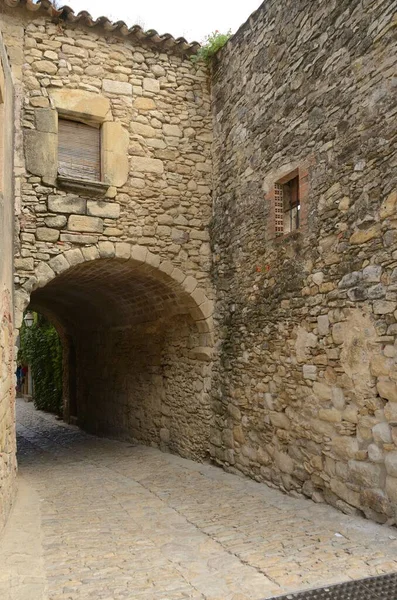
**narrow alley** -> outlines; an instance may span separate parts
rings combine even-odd
[[[0,542],[0,597],[4,600],[119,600],[123,599],[146,600],[261,600],[288,592],[397,570],[397,530],[356,517],[345,516],[328,506],[286,496],[261,484],[224,472],[213,466],[195,463],[154,449],[92,436],[45,413],[36,411],[32,404],[18,400],[19,492],[11,517]]]

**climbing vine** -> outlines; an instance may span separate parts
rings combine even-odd
[[[203,44],[195,55],[191,57],[192,61],[196,62],[201,59],[204,60],[207,64],[211,62],[216,53],[227,43],[232,34],[231,30],[224,34],[222,34],[217,30],[206,37]]]
[[[34,324],[29,328],[23,323],[20,332],[20,347],[18,355],[19,364],[26,364],[30,366],[32,374],[34,388],[33,399],[35,407],[39,409],[60,414],[62,410],[62,348],[58,334],[54,327],[41,314],[35,314]]]

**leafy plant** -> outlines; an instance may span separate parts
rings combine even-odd
[[[231,29],[226,33],[221,33],[217,30],[207,36],[206,36],[204,44],[200,48],[197,53],[193,56],[191,58],[193,62],[197,62],[199,60],[204,60],[208,65],[216,54],[228,41],[232,34]]]
[[[18,354],[18,363],[27,364],[31,367],[34,387],[33,399],[35,408],[58,414],[62,413],[62,348],[58,334],[54,327],[41,315],[35,313],[35,320],[32,326],[28,328],[23,322],[20,332],[20,348]]]

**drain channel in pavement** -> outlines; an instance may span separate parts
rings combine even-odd
[[[275,597],[269,600],[368,600],[397,600],[397,573],[387,575],[349,582],[319,589],[296,593],[293,593],[282,596]]]

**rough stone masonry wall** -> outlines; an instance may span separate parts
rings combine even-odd
[[[215,212],[213,229],[214,275],[218,298],[217,311],[222,339],[220,376],[214,387],[216,415],[212,451],[217,462],[290,492],[330,503],[346,512],[360,511],[381,522],[397,520],[397,280],[396,83],[395,2],[371,0],[283,0],[267,0],[218,55],[213,74]],[[297,168],[301,170],[304,220],[300,232],[275,237],[270,194],[275,181]]]
[[[15,413],[14,409],[15,391],[15,379],[13,369],[14,342],[13,321],[13,189],[12,181],[13,165],[13,88],[7,56],[0,33],[0,530],[2,529],[10,509],[14,493],[14,488],[16,468],[15,453],[16,446],[15,439]]]
[[[6,41],[12,51],[12,65],[21,90],[21,109],[17,125],[17,151],[20,163],[15,174],[20,198],[17,205],[19,234],[16,262],[17,309],[25,307],[31,291],[45,279],[59,274],[85,260],[118,256],[127,260],[132,246],[137,245],[139,256],[150,250],[154,269],[164,260],[170,269],[180,269],[181,280],[192,275],[187,284],[195,282],[190,291],[197,285],[211,298],[210,267],[209,222],[211,215],[211,120],[207,73],[202,67],[194,65],[187,56],[100,31],[58,22],[14,8],[4,10],[0,20]],[[132,356],[133,350],[140,351],[132,338],[129,351],[115,368],[118,376],[114,387],[101,388],[102,373],[98,371],[98,364],[114,365],[120,344],[127,344],[120,324],[118,336],[109,332],[108,340],[114,340],[100,348],[104,353],[98,363],[93,360],[94,350],[78,355],[78,384],[91,375],[87,392],[94,402],[90,411],[84,410],[84,386],[80,390],[82,420],[92,417],[96,406],[101,406],[100,424],[115,432],[114,415],[124,415],[118,424],[121,431],[143,401],[149,411],[153,380],[148,373],[141,374],[142,392],[136,402],[137,391],[128,395],[138,374],[133,370],[142,357]],[[57,183],[57,110],[102,123],[103,133],[105,181],[110,184],[104,197],[63,189]],[[116,313],[118,305],[129,302],[125,291],[118,289],[113,299],[104,306],[103,321],[99,319],[98,328],[105,330],[108,311]],[[84,347],[84,319],[76,319],[71,330],[77,350]],[[68,292],[73,295],[73,277],[59,292],[58,299]],[[160,443],[161,417],[156,423],[156,443]],[[177,372],[189,383],[190,371],[181,372],[176,365]],[[150,442],[149,427],[139,438]],[[103,283],[107,291],[111,283],[111,273]],[[54,305],[46,306],[62,321]],[[146,421],[155,420],[157,415],[148,413]],[[201,445],[208,447],[206,431]],[[192,411],[185,399],[187,412]]]

